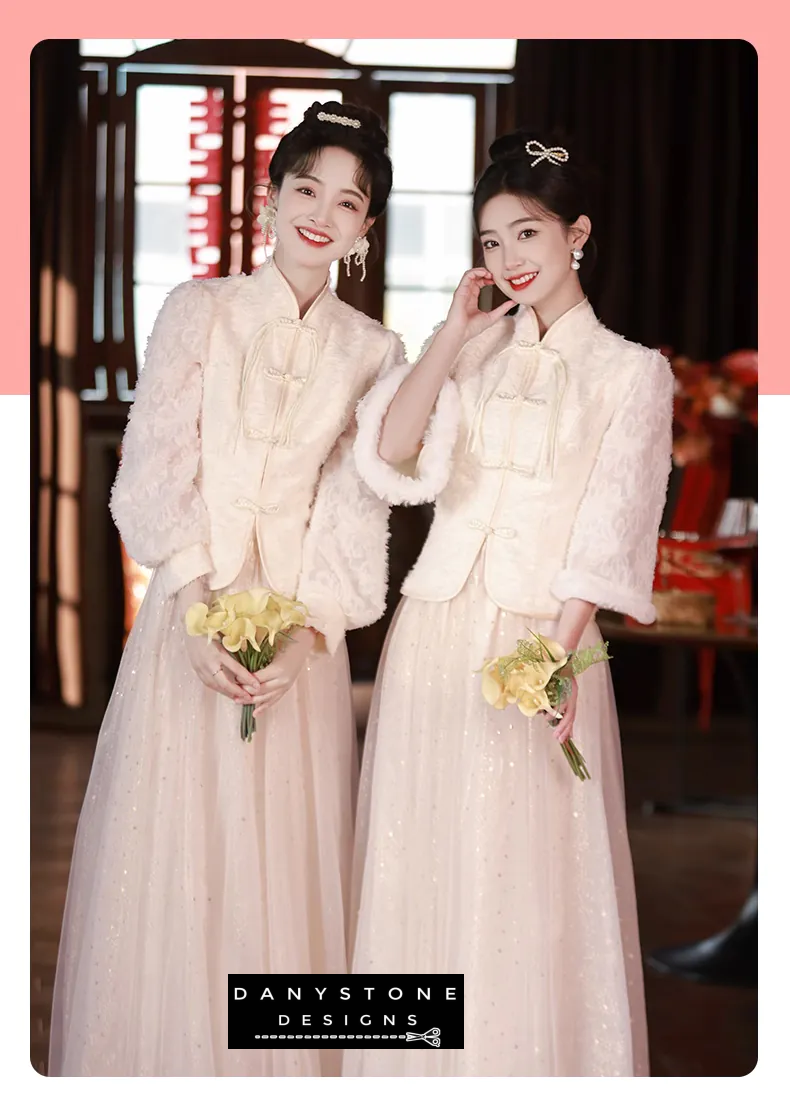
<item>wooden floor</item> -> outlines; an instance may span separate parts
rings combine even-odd
[[[640,732],[623,727],[623,742],[630,824],[644,950],[704,938],[724,928],[736,914],[753,885],[757,828],[751,820],[641,814],[640,805],[646,797],[671,797],[678,788],[672,741],[665,734]],[[39,1072],[45,1074],[52,989],[60,925],[75,827],[91,764],[96,735],[71,731],[35,730],[32,739],[31,769],[32,851],[31,882],[31,1062]],[[757,991],[700,986],[646,971],[646,983],[652,1071],[657,1076],[743,1076],[756,1066]],[[687,791],[702,794],[754,794],[754,765],[745,733],[694,734],[688,753]]]

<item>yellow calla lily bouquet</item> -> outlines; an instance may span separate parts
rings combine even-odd
[[[567,652],[555,640],[532,632],[532,640],[519,640],[515,651],[507,655],[487,660],[481,669],[483,698],[493,707],[500,710],[511,704],[517,704],[520,711],[530,719],[542,711],[551,716],[550,725],[556,725],[561,717],[558,710],[571,693],[571,680],[596,663],[610,660],[606,641],[576,652]],[[571,737],[560,745],[574,774],[582,781],[591,778],[584,759]]]
[[[209,605],[199,602],[190,606],[186,614],[186,629],[190,636],[206,636],[209,643],[220,635],[223,647],[252,673],[269,666],[276,653],[278,640],[292,641],[288,634],[293,628],[305,626],[307,609],[304,605],[265,588],[256,587],[239,593],[220,596]],[[241,738],[249,743],[255,730],[254,705],[243,705],[241,721]]]

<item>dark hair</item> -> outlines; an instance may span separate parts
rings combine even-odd
[[[272,185],[280,188],[285,175],[310,172],[323,148],[330,147],[344,148],[358,158],[360,167],[355,175],[355,183],[369,198],[369,216],[377,217],[384,211],[392,186],[392,165],[387,151],[388,139],[379,116],[369,108],[351,103],[328,102],[324,103],[314,102],[305,113],[302,121],[282,138],[271,160],[269,174]],[[318,116],[325,115],[359,122],[358,127]]]
[[[582,215],[594,216],[593,201],[594,178],[567,137],[558,133],[536,133],[528,129],[520,129],[496,139],[489,148],[490,163],[476,183],[473,198],[473,213],[475,228],[479,232],[481,211],[488,201],[501,194],[511,194],[523,200],[540,204],[546,211],[569,227]],[[567,152],[567,160],[561,162],[541,156],[539,147],[530,155],[525,148],[531,142],[535,142],[546,150],[563,149]],[[595,254],[594,241],[590,238],[587,244],[594,262]],[[589,271],[592,264],[586,261],[583,269]]]

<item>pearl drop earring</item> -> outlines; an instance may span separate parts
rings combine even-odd
[[[583,257],[584,253],[581,249],[573,249],[571,253],[573,260],[571,264],[571,269],[576,270],[580,269],[580,261]]]

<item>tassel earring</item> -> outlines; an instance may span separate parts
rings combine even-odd
[[[272,204],[266,204],[261,210],[257,218],[262,233],[264,246],[265,246],[270,238],[274,240],[276,237],[275,225],[277,212],[276,206]]]
[[[364,282],[366,275],[366,258],[370,248],[370,244],[366,236],[357,238],[354,244],[349,251],[343,258],[346,269],[346,273],[349,278],[351,274],[350,265],[351,267],[352,258],[356,266],[362,268],[361,282]]]

